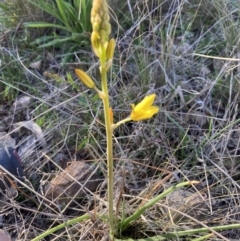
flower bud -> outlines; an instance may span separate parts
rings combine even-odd
[[[113,58],[114,53],[116,44],[115,39],[111,38],[108,44],[106,54],[106,59],[109,60]]]
[[[111,26],[109,22],[110,18],[108,8],[107,1],[105,0],[93,0],[91,14],[91,20],[93,32],[95,32],[91,37],[94,52],[100,59],[100,55],[105,54],[106,48],[107,50],[107,45],[110,33],[111,33]],[[97,33],[98,38],[94,38]]]
[[[94,52],[97,57],[100,57],[100,53],[99,50],[100,52],[100,47],[99,36],[98,32],[94,31],[93,31],[91,35],[91,41],[92,47]]]
[[[75,73],[82,82],[89,88],[94,88],[95,86],[94,82],[90,76],[85,72],[84,71],[79,69],[75,69]]]

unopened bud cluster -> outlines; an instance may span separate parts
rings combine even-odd
[[[115,39],[109,39],[111,31],[110,19],[108,5],[106,0],[93,0],[92,4],[91,15],[92,30],[91,39],[92,48],[97,57],[101,60],[100,63],[100,72],[104,71],[108,71],[112,64],[113,56],[115,51],[116,43]],[[100,98],[104,99],[106,94],[99,90],[97,88],[94,82],[90,76],[85,72],[79,69],[75,69],[75,73],[79,78],[85,85],[86,87],[90,88],[94,88],[99,94]]]
[[[91,20],[93,31],[94,32],[98,33],[101,40],[102,41],[108,41],[109,36],[111,32],[111,26],[109,22],[110,18],[108,10],[108,6],[106,0],[93,0],[91,14]]]
[[[99,58],[102,53],[102,51],[106,51],[108,46],[108,42],[109,36],[111,32],[111,28],[110,21],[109,23],[110,18],[108,10],[108,6],[106,0],[93,0],[91,13],[91,17],[92,29],[93,29],[91,37],[92,46],[95,53]]]

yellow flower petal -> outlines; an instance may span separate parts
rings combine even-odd
[[[156,97],[156,95],[154,94],[152,94],[147,96],[138,104],[137,105],[135,108],[135,111],[142,110],[140,109],[145,109],[151,106],[153,103]]]
[[[151,118],[151,117],[159,111],[159,108],[155,106],[152,106],[153,103],[157,95],[153,94],[145,97],[140,103],[135,106],[134,104],[130,105],[132,106],[132,111],[130,116],[131,120],[136,121],[138,121]]]

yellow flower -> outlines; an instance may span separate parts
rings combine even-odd
[[[82,82],[89,88],[94,88],[95,86],[95,85],[93,81],[89,75],[85,72],[84,71],[79,69],[75,69],[75,73]]]
[[[134,104],[130,105],[132,106],[132,111],[130,117],[130,119],[134,121],[138,121],[151,118],[151,117],[159,111],[159,108],[155,106],[152,106],[153,103],[156,97],[155,93],[150,95],[146,96],[140,103],[135,106]]]

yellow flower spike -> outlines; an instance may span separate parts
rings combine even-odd
[[[108,5],[106,0],[93,0],[92,5],[91,16],[91,20],[93,32],[96,32],[98,36],[98,39],[92,36],[91,38],[94,51],[95,54],[99,57],[104,56],[107,48],[109,36],[111,32],[111,26],[109,22],[110,18],[108,10]],[[95,41],[92,40],[94,39]]]
[[[140,103],[135,106],[134,104],[130,105],[132,106],[132,111],[130,117],[130,119],[134,121],[138,121],[151,118],[151,117],[159,111],[159,108],[155,106],[152,106],[153,103],[156,97],[155,93],[150,95],[146,96]]]
[[[75,73],[82,82],[89,88],[94,88],[95,86],[95,84],[89,75],[85,72],[84,71],[79,69],[75,69]]]

